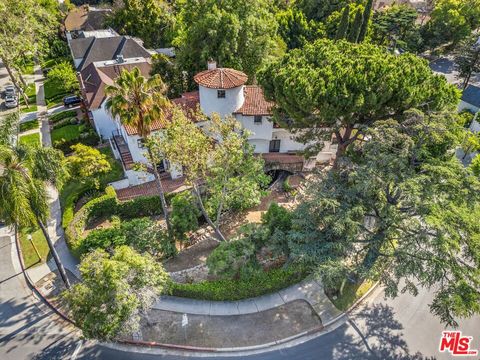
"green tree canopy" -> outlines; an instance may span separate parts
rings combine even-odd
[[[75,91],[79,89],[79,85],[76,73],[71,63],[64,61],[55,65],[48,73],[47,78],[55,82],[55,84],[66,92],[71,92]]]
[[[167,90],[167,95],[170,99],[179,97],[188,90],[188,80],[186,74],[179,68],[176,60],[169,57],[163,54],[157,54],[152,57],[152,67],[150,75],[159,75],[163,80],[168,87]]]
[[[93,181],[98,185],[98,176],[107,173],[112,169],[106,155],[101,153],[98,149],[79,143],[72,146],[73,154],[67,158],[67,162],[70,168],[70,172],[74,177],[86,182]]]
[[[394,117],[400,119],[406,110],[415,107],[430,111],[457,107],[459,91],[453,86],[448,84],[444,77],[433,74],[426,61],[412,54],[394,55],[380,47],[365,43],[353,44],[345,41],[333,42],[329,40],[319,40],[300,50],[296,49],[287,54],[281,59],[271,64],[260,74],[259,79],[264,88],[266,97],[276,102],[276,118],[296,133],[299,140],[306,143],[311,142],[310,150],[317,151],[323,147],[322,140],[329,140],[333,133],[338,143],[337,157],[341,156],[350,144],[365,134],[365,129],[378,120]]]
[[[246,72],[252,80],[259,68],[273,56],[280,55],[285,46],[277,33],[278,26],[269,1],[265,0],[207,0],[203,1],[195,0],[183,0],[178,6],[181,10],[178,17],[178,34],[174,43],[178,47],[177,58],[181,69],[187,71],[191,79],[195,73],[206,69],[208,59],[215,59],[220,67],[229,67]]]
[[[275,15],[279,26],[278,32],[286,44],[288,49],[300,48],[305,44],[314,40],[325,36],[325,31],[322,23],[316,22],[312,20],[308,20],[303,13],[294,7],[291,7],[285,10],[280,11]]]
[[[324,21],[330,14],[343,8],[347,4],[355,2],[351,0],[297,0],[296,5],[305,15],[309,19],[317,21]]]
[[[432,288],[435,294],[430,309],[447,325],[456,325],[456,319],[480,313],[480,222],[480,182],[453,156],[460,137],[455,114],[436,114],[428,116],[413,110],[402,124],[392,120],[378,122],[367,131],[368,141],[356,145],[349,165],[329,173],[307,191],[306,200],[296,211],[289,239],[291,257],[315,265],[328,287],[338,288],[342,280],[346,278],[353,282],[369,279],[380,280],[385,287],[387,295],[394,296],[400,291],[407,291],[415,295],[420,287]]]
[[[140,315],[146,313],[156,299],[162,292],[168,280],[168,275],[160,264],[154,261],[150,255],[141,255],[127,246],[120,246],[111,255],[103,250],[95,250],[84,257],[81,262],[80,267],[82,282],[73,286],[70,291],[66,291],[63,295],[76,323],[82,329],[84,337],[97,339],[105,341],[114,339],[121,335],[130,335],[139,328]]]
[[[422,40],[420,32],[420,28],[416,23],[418,14],[416,10],[409,6],[405,5],[394,5],[382,11],[376,12],[373,17],[372,30],[372,41],[378,44],[394,47],[400,47],[411,52],[415,52],[419,50],[421,45]]]
[[[121,0],[114,9],[112,16],[109,19],[109,23],[121,34],[136,36],[140,38],[144,41],[144,45],[149,48],[157,48],[170,46],[173,35],[173,30],[175,19],[174,14],[169,1],[161,0]]]
[[[463,79],[463,88],[465,89],[469,84],[472,73],[480,72],[480,37],[477,33],[461,41],[458,47],[455,51],[455,64],[457,65],[458,73],[458,77]]]

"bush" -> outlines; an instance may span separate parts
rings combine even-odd
[[[90,131],[84,133],[80,133],[80,136],[76,138],[68,140],[63,139],[57,140],[53,142],[53,147],[60,150],[65,154],[72,153],[71,146],[81,143],[88,146],[96,146],[99,142],[99,138],[97,134],[92,130],[88,130]]]
[[[54,123],[53,124],[61,120],[68,118],[76,117],[77,111],[75,110],[66,110],[68,111],[64,111],[57,113],[56,113],[50,116],[49,119],[50,123]]]
[[[175,195],[172,199],[171,203],[172,209],[170,215],[172,230],[175,238],[180,241],[186,241],[187,237],[186,233],[198,229],[199,224],[198,219],[201,214],[200,210],[198,208],[196,200],[190,192],[186,191]]]
[[[129,221],[123,222],[120,221],[111,228],[92,230],[81,242],[81,253],[89,252],[96,249],[101,249],[113,251],[115,247],[126,245],[133,247],[137,251],[143,253],[147,252],[151,255],[160,258],[165,258],[170,257],[176,254],[176,250],[169,239],[167,233],[156,223],[148,218],[140,218]]]
[[[238,278],[241,272],[247,273],[257,265],[255,257],[255,244],[248,239],[240,239],[229,242],[222,242],[208,257],[206,262],[209,269],[209,273],[223,278]]]
[[[29,131],[27,130],[37,129],[39,126],[39,121],[36,119],[29,121],[21,123],[20,123],[19,127],[19,131],[22,132]]]
[[[275,203],[272,203],[269,207],[268,211],[262,215],[262,222],[269,230],[271,235],[275,231],[273,230],[277,229],[285,232],[290,230],[292,226],[292,215],[290,211],[286,208],[282,207]]]
[[[268,294],[285,288],[301,281],[308,275],[308,271],[303,267],[299,265],[292,265],[287,268],[274,269],[267,272],[261,271],[257,271],[247,278],[242,278],[239,280],[230,280],[208,281],[192,284],[170,283],[170,291],[172,295],[182,297],[205,300],[224,301],[235,301]]]

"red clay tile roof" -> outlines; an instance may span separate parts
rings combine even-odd
[[[266,100],[264,96],[263,90],[260,86],[252,85],[250,86],[245,86],[244,90],[244,94],[245,98],[243,105],[237,110],[234,112],[236,113],[248,116],[260,115],[267,116],[272,114],[272,110],[274,103]]]
[[[195,122],[197,120],[194,115],[195,110],[197,110],[199,103],[199,91],[193,91],[182,94],[182,97],[171,100],[173,104],[179,106],[185,113],[189,119]],[[150,130],[154,131],[162,129],[165,127],[165,122],[160,120],[155,120],[151,125]],[[128,135],[135,135],[138,133],[136,128],[128,125],[124,125],[126,131]],[[170,114],[166,114],[166,121],[168,121]]]
[[[117,196],[120,201],[124,201],[143,196],[150,196],[158,194],[158,190],[156,186],[155,181],[151,181],[142,184],[116,190]],[[177,179],[166,179],[162,180],[162,184],[166,193],[174,192],[181,188],[181,187],[185,185],[185,179],[186,178],[182,177]]]
[[[194,76],[195,82],[200,85],[208,88],[219,89],[229,89],[233,88],[238,87],[245,84],[248,80],[248,76],[244,73],[240,71],[228,68],[217,68],[215,69],[202,71]]]

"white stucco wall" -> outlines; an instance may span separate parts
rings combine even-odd
[[[282,153],[294,151],[300,151],[305,149],[306,145],[303,144],[294,140],[291,133],[284,129],[276,128],[272,133],[272,139],[276,139],[280,140],[280,152]]]
[[[213,89],[204,87],[200,85],[199,88],[200,103],[200,107],[204,114],[211,116],[214,112],[219,114],[222,118],[223,117],[230,115],[235,111],[240,108],[244,101],[244,97],[243,86],[225,90],[226,95],[225,98],[217,98],[217,89]]]
[[[250,145],[252,145],[254,148],[254,152],[257,153],[268,153],[269,151],[269,146],[270,140],[253,139],[249,139],[248,141]]]
[[[477,122],[478,118],[477,116],[477,120],[475,120],[473,120],[470,126],[470,130],[475,133],[476,133],[480,132],[480,123],[478,121]]]
[[[262,117],[262,124],[254,124],[254,116],[244,116],[240,114],[235,114],[236,119],[241,123],[243,128],[247,129],[251,133],[248,140],[266,140],[270,141],[272,139],[273,123],[269,121],[269,118],[265,116]]]
[[[112,137],[112,133],[117,129],[117,124],[112,118],[108,112],[105,107],[105,102],[103,102],[100,108],[91,111],[93,117],[96,130],[99,135],[104,139],[109,139]]]

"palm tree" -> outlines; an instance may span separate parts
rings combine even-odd
[[[59,151],[52,148],[32,148],[16,147],[6,144],[0,144],[0,217],[7,225],[21,227],[28,227],[36,225],[40,228],[47,242],[63,281],[67,289],[71,287],[64,268],[48,233],[46,224],[49,216],[49,209],[47,189],[48,184],[58,187],[62,185],[67,175],[63,154]]]
[[[141,75],[140,70],[136,67],[131,71],[124,70],[117,78],[114,85],[109,86],[105,88],[105,93],[109,97],[106,104],[108,110],[114,118],[118,117],[121,123],[133,126],[137,129],[138,134],[145,139],[149,160],[152,166],[155,178],[155,181],[160,198],[163,212],[166,221],[168,233],[172,235],[168,211],[163,187],[157,167],[157,162],[156,157],[149,145],[148,138],[151,133],[151,124],[155,121],[165,122],[167,110],[172,106],[166,95],[167,87],[158,74],[153,76],[148,79]]]

